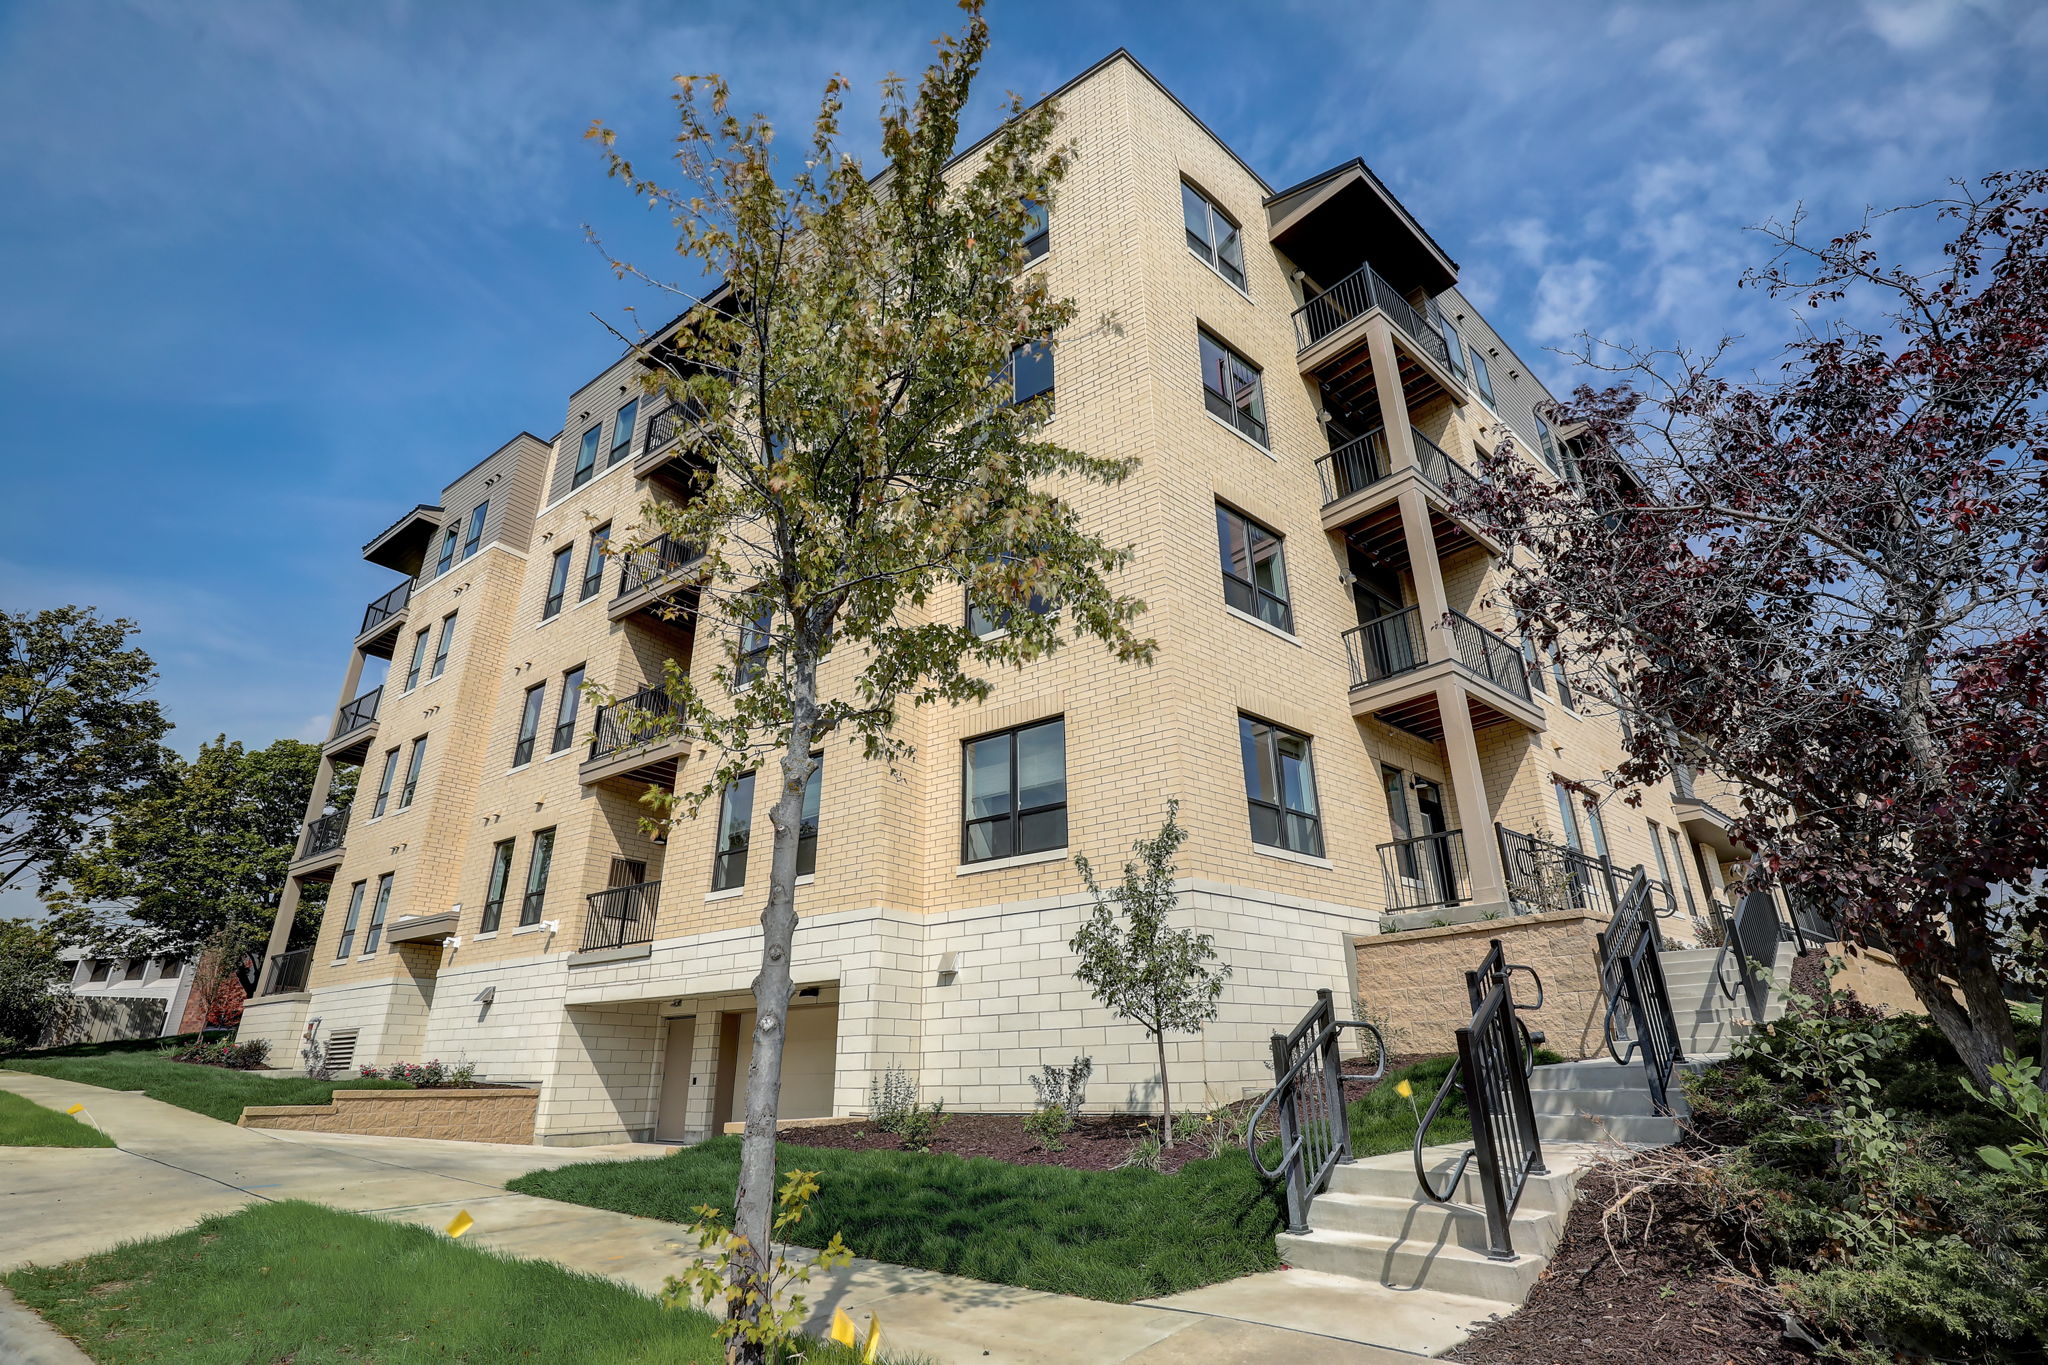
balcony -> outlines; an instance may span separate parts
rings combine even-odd
[[[1292,313],[1299,370],[1317,381],[1332,411],[1377,412],[1380,400],[1367,324],[1374,315],[1386,319],[1393,344],[1398,383],[1409,411],[1417,410],[1440,396],[1460,397],[1464,378],[1442,333],[1402,293],[1387,282],[1370,264],[1361,264],[1336,283],[1314,295]]]
[[[632,464],[634,478],[661,483],[679,493],[687,494],[696,490],[711,470],[703,457],[691,449],[688,437],[702,421],[701,415],[688,404],[670,404],[650,417],[645,447]]]
[[[661,882],[657,880],[611,888],[590,895],[580,951],[588,953],[629,947],[653,942]]]
[[[672,786],[687,743],[674,724],[675,716],[668,693],[660,687],[647,687],[614,703],[598,708],[588,758],[579,768],[579,780],[585,785],[614,780]]]
[[[393,655],[396,638],[404,622],[415,580],[407,578],[389,592],[367,604],[356,641],[356,646],[366,654],[389,659]]]
[[[303,876],[323,870],[330,876],[341,860],[351,808],[345,807],[306,823],[299,850],[290,867],[292,875]]]
[[[1462,830],[1451,830],[1380,844],[1378,848],[1384,881],[1387,910],[1404,911],[1460,904],[1469,898],[1469,872]]]
[[[1751,850],[1733,839],[1729,832],[1736,818],[1728,809],[1738,802],[1732,785],[1710,776],[1703,778],[1689,765],[1680,763],[1673,766],[1672,781],[1674,790],[1673,811],[1680,826],[1689,837],[1712,849],[1722,862],[1736,861],[1749,857]]]
[[[1419,492],[1436,558],[1440,564],[1475,548],[1499,557],[1501,549],[1457,512],[1459,501],[1484,480],[1471,467],[1454,458],[1421,429],[1410,426],[1414,459],[1412,467],[1396,467],[1384,428],[1376,428],[1321,457],[1317,463],[1325,531],[1342,536],[1349,547],[1374,563],[1395,571],[1413,565],[1402,493],[1411,490]]]
[[[1476,730],[1504,723],[1519,723],[1532,730],[1544,729],[1544,716],[1533,698],[1522,654],[1504,639],[1455,610],[1447,613],[1433,646],[1419,606],[1410,606],[1356,626],[1342,634],[1351,674],[1351,694],[1353,715],[1370,715],[1436,743],[1445,734],[1437,685],[1450,676],[1463,683],[1471,725]]]
[[[619,590],[607,609],[610,619],[618,622],[642,613],[659,620],[671,620],[683,613],[694,611],[701,576],[696,571],[702,567],[703,551],[662,534],[641,548],[623,554]]]
[[[268,960],[258,995],[268,996],[300,993],[306,991],[312,955],[312,949],[301,949],[273,955]]]
[[[337,762],[360,763],[374,738],[379,705],[383,689],[382,685],[354,699],[341,708],[326,748],[326,755]]]

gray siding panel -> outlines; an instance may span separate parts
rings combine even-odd
[[[1535,416],[1536,408],[1555,400],[1508,344],[1455,288],[1439,296],[1438,303],[1466,346],[1479,348],[1485,355],[1495,397],[1495,413],[1513,430],[1530,452],[1540,452]]]

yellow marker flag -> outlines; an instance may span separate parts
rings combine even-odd
[[[1397,1082],[1395,1089],[1397,1094],[1404,1098],[1411,1098],[1413,1093],[1412,1086],[1409,1080],[1405,1078]]]
[[[84,1105],[81,1103],[76,1103],[67,1109],[66,1114],[76,1115],[84,1110]]]
[[[459,1238],[474,1226],[474,1220],[467,1210],[461,1210],[447,1226],[445,1230],[448,1236],[452,1238]]]
[[[882,1335],[877,1313],[871,1316],[870,1331],[860,1357],[863,1365],[873,1365],[877,1357]]]
[[[842,1308],[835,1308],[833,1314],[829,1331],[829,1339],[836,1343],[851,1347],[856,1346],[857,1338],[854,1323]]]

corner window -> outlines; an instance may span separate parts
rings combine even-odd
[[[586,669],[579,665],[564,674],[561,693],[558,699],[558,713],[551,740],[550,753],[559,753],[571,746],[579,710],[581,690]]]
[[[805,784],[796,860],[796,874],[800,876],[813,875],[815,871],[820,809],[823,759],[822,755],[814,753],[811,757],[813,768]]]
[[[1488,364],[1479,347],[1473,346],[1466,349],[1470,364],[1470,372],[1481,397],[1490,406],[1496,404]]]
[[[446,528],[443,534],[436,564],[435,575],[437,577],[447,572],[453,564],[461,528],[459,520]]]
[[[393,872],[379,876],[374,904],[363,947],[364,954],[374,954],[378,949],[390,903],[394,877]]]
[[[1186,238],[1189,249],[1240,290],[1246,287],[1246,279],[1242,254],[1242,237],[1238,225],[1202,192],[1183,180],[1181,187]]]
[[[405,677],[404,691],[410,691],[419,684],[425,661],[430,633],[429,629],[423,628],[417,632]]]
[[[551,619],[561,611],[566,592],[573,546],[566,546],[553,555],[548,590],[542,615],[543,620]]]
[[[402,811],[410,807],[416,795],[429,738],[422,736],[414,741],[408,763],[406,775],[399,797],[397,809]]]
[[[556,830],[550,828],[536,832],[530,854],[528,879],[521,907],[520,922],[522,926],[540,922],[550,870]]]
[[[587,429],[581,436],[576,462],[570,485],[571,489],[579,488],[590,481],[595,471],[602,430],[601,422]]]
[[[499,929],[513,859],[514,840],[503,840],[495,845],[479,933],[493,933]]]
[[[456,623],[457,613],[452,612],[443,618],[438,642],[431,669],[430,677],[438,678],[444,673],[450,654]]]
[[[1538,436],[1539,451],[1544,462],[1554,473],[1562,473],[1562,468],[1559,459],[1555,440],[1550,427],[1543,417],[1532,412],[1532,416]]]
[[[1240,355],[1204,331],[1200,335],[1200,357],[1203,375],[1205,404],[1211,413],[1231,425],[1262,447],[1268,442],[1260,372]]]
[[[1025,197],[1021,202],[1028,216],[1028,221],[1021,244],[1024,262],[1028,263],[1046,254],[1049,249],[1049,215],[1045,205]]]
[[[715,846],[712,890],[716,892],[742,887],[746,882],[755,778],[755,773],[747,773],[734,780],[723,793]]]
[[[1293,630],[1281,537],[1219,502],[1215,511],[1226,601],[1235,608],[1289,634]]]
[[[372,818],[378,818],[385,814],[395,776],[400,750],[395,747],[387,751],[384,765],[373,804]]]
[[[1064,756],[1064,718],[1058,718],[970,740],[964,744],[964,803],[961,858],[965,864],[1063,848],[1067,845],[1067,797]]]
[[[605,566],[605,552],[611,533],[611,526],[607,524],[596,529],[590,536],[579,600],[588,600],[600,592]]]
[[[529,688],[526,693],[512,764],[514,768],[523,766],[531,761],[536,740],[544,698],[545,683]]]
[[[1460,337],[1444,313],[1438,299],[1432,297],[1427,304],[1427,311],[1431,322],[1443,338],[1445,346],[1445,353],[1454,374],[1465,374],[1464,353]]]
[[[335,955],[337,959],[347,958],[352,954],[361,910],[367,886],[367,881],[359,881],[353,884]],[[96,975],[95,979],[102,979]]]
[[[485,500],[477,505],[470,515],[468,523],[468,533],[462,548],[462,558],[466,560],[476,552],[480,545],[484,531],[489,505],[489,501]]]
[[[637,420],[638,398],[632,398],[620,407],[614,419],[613,438],[607,460],[607,469],[626,458],[632,445]]]
[[[1322,857],[1323,849],[1309,738],[1270,723],[1240,715],[1240,742],[1253,841],[1313,857]]]
[[[1054,390],[1054,359],[1050,341],[1038,341],[1019,346],[1012,352],[1010,366],[1013,388],[1012,402],[1018,405]]]

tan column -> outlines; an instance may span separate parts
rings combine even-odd
[[[1416,467],[1416,457],[1404,392],[1401,384],[1399,362],[1389,322],[1382,316],[1371,318],[1366,324],[1366,340],[1373,368],[1374,382],[1387,442],[1390,469],[1394,471]]]
[[[288,876],[277,907],[263,965],[267,971],[269,958],[286,951],[295,919],[297,906],[301,897],[301,879],[294,876]]]
[[[1455,658],[1455,652],[1446,621],[1449,607],[1429,520],[1429,509],[1420,488],[1409,486],[1397,496],[1427,657],[1431,663]]]
[[[1484,777],[1463,684],[1454,678],[1440,682],[1436,690],[1444,731],[1445,769],[1455,794],[1464,841],[1472,903],[1481,906],[1505,904],[1508,898]]]
[[[288,876],[275,913],[263,967],[267,970],[269,958],[285,951],[295,922],[296,911],[301,895],[301,883],[298,878]],[[320,816],[331,787],[334,768],[332,760],[323,754],[319,764],[292,853],[295,859],[306,824]],[[354,699],[361,679],[365,656],[360,649],[352,650],[335,713]]]

